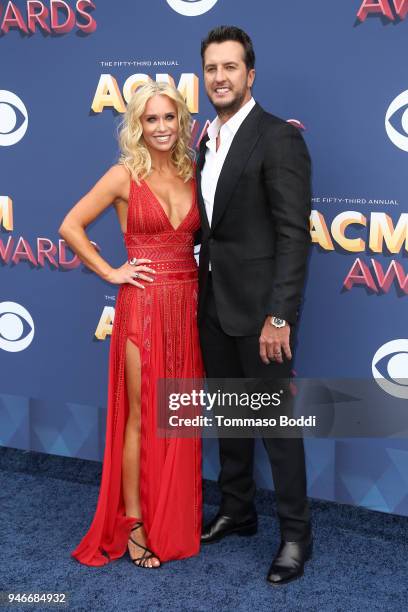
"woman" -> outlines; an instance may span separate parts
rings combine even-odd
[[[197,291],[197,268],[193,253],[194,235],[199,226],[192,151],[189,147],[191,118],[183,98],[177,90],[165,83],[150,83],[140,87],[132,97],[124,117],[119,137],[121,152],[120,159],[68,213],[59,230],[61,235],[87,266],[105,280],[120,286],[117,300],[110,351],[107,426],[102,478],[96,512],[89,530],[72,554],[81,563],[97,567],[123,555],[128,547],[130,558],[138,567],[155,568],[165,561],[198,554],[201,530],[201,444],[198,434],[186,439],[157,436],[156,381],[161,378],[200,378],[203,374],[196,321]],[[116,207],[128,254],[128,261],[115,270],[96,251],[86,236],[85,227],[112,204]]]

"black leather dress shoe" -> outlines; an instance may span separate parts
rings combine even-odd
[[[277,554],[272,563],[267,576],[267,582],[274,586],[279,586],[295,580],[303,575],[304,567],[304,563],[311,558],[313,545],[312,537],[301,541],[282,541]]]
[[[235,534],[243,536],[249,536],[254,535],[257,531],[257,516],[254,515],[243,522],[236,522],[231,516],[217,514],[214,518],[203,530],[201,538],[201,543],[211,543],[216,542],[227,536]]]

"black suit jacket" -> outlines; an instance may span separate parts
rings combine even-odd
[[[311,243],[309,225],[311,194],[310,181],[311,165],[308,151],[300,131],[288,123],[266,112],[257,103],[242,123],[233,140],[219,178],[215,195],[212,222],[209,226],[201,191],[201,173],[205,160],[207,137],[202,140],[196,166],[201,224],[201,244],[199,274],[199,294],[198,317],[199,324],[203,322],[209,259],[211,263],[214,295],[220,323],[225,333],[235,336],[259,334],[266,316],[272,314],[294,324],[297,318],[305,279],[308,251]]]

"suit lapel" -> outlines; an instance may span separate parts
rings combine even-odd
[[[207,134],[205,134],[200,143],[199,152],[196,165],[196,180],[197,186],[198,202],[200,210],[202,222],[206,225],[208,232],[210,228],[204,202],[201,189],[201,172],[205,162],[206,147],[206,143],[209,138]]]
[[[228,204],[237,183],[244,169],[248,159],[260,136],[259,123],[264,111],[257,103],[242,123],[234,137],[222,168],[217,185],[214,200],[214,205],[211,228],[213,230],[221,218]]]

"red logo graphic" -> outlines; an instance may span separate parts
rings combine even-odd
[[[46,264],[52,267],[58,268],[60,267],[67,270],[75,269],[81,265],[81,261],[76,254],[71,255],[68,250],[69,248],[65,241],[60,239],[57,246],[51,239],[44,237],[37,237],[34,250],[28,241],[25,237],[21,236],[16,240],[13,234],[9,234],[7,240],[0,237],[0,263],[5,264],[16,265],[22,262],[30,263],[32,267],[45,267]],[[12,232],[14,228],[13,201],[9,196],[0,196],[0,230],[2,226],[8,232]],[[100,251],[100,247],[93,241],[91,241],[97,251]]]
[[[4,10],[1,2],[0,5],[0,32],[6,34],[12,29],[16,29],[26,34],[35,33],[38,28],[48,33],[64,34],[71,31],[76,27],[83,32],[88,34],[94,32],[96,28],[96,20],[88,13],[95,8],[95,4],[90,0],[77,0],[75,10],[66,2],[62,0],[49,0],[49,9],[44,2],[37,0],[28,0],[26,3],[26,9],[24,15],[15,2],[9,1]]]
[[[371,257],[370,261],[372,268],[372,273],[367,265],[361,258],[357,258],[354,262],[344,281],[343,286],[345,289],[349,290],[356,286],[363,286],[375,293],[388,293],[393,283],[402,292],[407,295],[408,293],[408,275],[404,270],[403,266],[397,261],[393,259],[386,270],[383,267],[377,260]]]
[[[362,4],[357,14],[358,21],[364,22],[369,14],[374,14],[385,17],[394,22],[397,18],[401,20],[405,19],[408,13],[408,0],[363,0]]]

